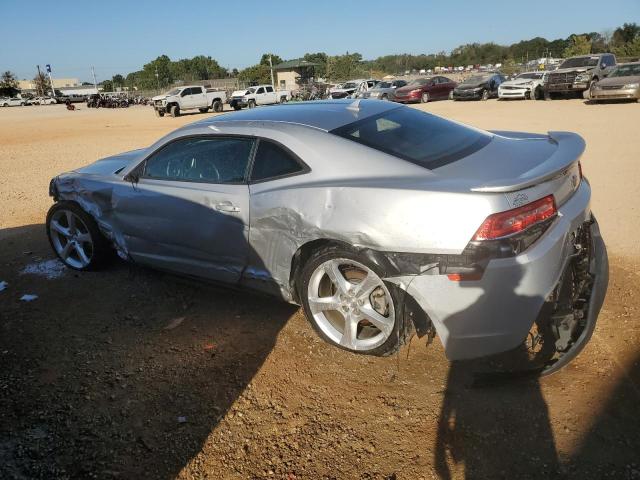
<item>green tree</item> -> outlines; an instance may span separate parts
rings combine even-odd
[[[632,43],[640,34],[640,27],[635,23],[624,23],[622,26],[617,28],[614,32],[612,38],[612,44],[617,47],[620,47],[627,43]]]
[[[268,65],[259,64],[244,69],[239,72],[238,77],[239,80],[255,84],[271,84],[271,74],[270,69]]]
[[[306,53],[303,58],[305,60],[314,63],[318,64],[314,70],[314,76],[317,78],[324,78],[326,75],[327,67],[327,63],[328,57],[326,53],[322,52],[315,53]]]
[[[283,62],[283,59],[277,55],[270,53],[267,53],[263,54],[259,63],[261,65],[269,66],[269,58],[271,55],[271,59],[273,66],[275,66]]]
[[[592,42],[587,35],[574,35],[570,37],[570,42],[569,46],[565,49],[563,54],[565,58],[582,55],[586,55],[591,53]]]
[[[114,91],[114,85],[112,81],[110,80],[105,80],[99,84],[104,92],[110,92]]]
[[[37,95],[42,96],[47,95],[50,88],[50,83],[48,77],[42,72],[38,72],[35,76],[33,80],[35,88]]]
[[[121,88],[125,86],[125,79],[122,75],[118,74],[117,74],[112,77],[111,82],[114,89],[119,87]]]
[[[10,71],[4,71],[0,77],[0,95],[12,97],[19,93],[17,77]]]

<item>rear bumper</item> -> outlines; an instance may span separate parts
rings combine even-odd
[[[591,91],[590,99],[595,100],[602,100],[625,99],[640,99],[640,89],[603,89],[596,87]]]
[[[444,347],[447,357],[451,360],[471,359],[508,351],[521,344],[540,313],[546,301],[558,285],[574,251],[573,240],[579,228],[591,221],[589,184],[585,180],[570,200],[560,207],[557,219],[536,243],[523,253],[515,257],[490,260],[481,279],[476,281],[452,282],[444,275],[405,276],[386,279],[399,285],[411,295],[430,318]],[[589,327],[582,332],[580,350],[589,339],[605,296],[608,280],[608,264],[606,250],[595,221],[591,224],[593,260],[592,268],[595,281],[589,312]]]

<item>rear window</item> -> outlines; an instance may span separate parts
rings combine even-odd
[[[453,162],[482,148],[491,141],[491,135],[415,109],[406,107],[401,107],[332,130],[331,133],[414,163],[428,169],[434,169]]]

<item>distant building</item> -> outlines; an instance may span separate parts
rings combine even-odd
[[[53,77],[53,84],[54,88],[58,89],[62,89],[66,87],[74,87],[82,85],[81,84],[78,78],[57,78]],[[18,83],[18,88],[21,90],[35,90],[35,84],[33,80],[20,80]]]
[[[277,88],[294,91],[300,89],[300,85],[307,82],[310,79],[314,77],[315,68],[319,64],[302,59],[297,59],[284,62],[274,66],[276,77]]]

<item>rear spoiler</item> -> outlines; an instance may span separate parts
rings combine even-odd
[[[564,171],[580,158],[584,151],[586,145],[584,139],[575,133],[567,132],[548,132],[548,138],[557,145],[557,150],[545,161],[536,167],[526,172],[516,179],[503,179],[491,181],[479,187],[475,187],[470,190],[475,192],[496,193],[503,193],[521,190],[553,178]]]

